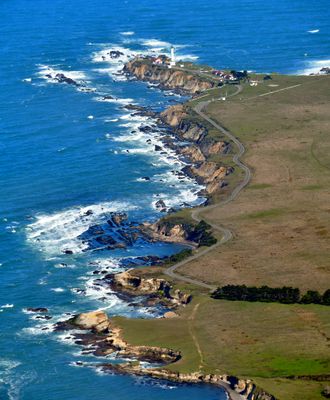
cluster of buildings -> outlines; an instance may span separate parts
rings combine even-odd
[[[241,79],[245,80],[249,80],[249,77],[247,71],[235,71],[233,70],[229,72],[224,71],[220,70],[216,70],[212,71],[212,74],[218,77],[219,77],[220,82],[227,83],[239,83]]]
[[[237,80],[232,73],[229,73],[225,71],[219,70],[214,70],[213,69],[212,74],[218,77],[220,81],[226,83],[235,81],[236,82]]]
[[[169,57],[165,55],[160,55],[156,57],[152,58],[152,60],[153,64],[158,65],[165,65],[170,67],[170,68],[176,65],[175,52],[175,50],[173,46],[171,48],[171,56]]]

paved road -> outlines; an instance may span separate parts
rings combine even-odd
[[[205,101],[197,104],[194,110],[198,115],[212,125],[231,140],[235,144],[237,151],[233,157],[233,161],[238,167],[244,171],[244,178],[235,188],[226,200],[206,207],[200,207],[193,210],[191,215],[196,222],[200,222],[202,218],[200,216],[201,213],[215,208],[224,206],[235,199],[242,190],[249,182],[251,178],[251,171],[240,159],[245,151],[243,144],[229,131],[206,115],[203,111],[211,101]],[[196,279],[190,278],[186,276],[179,274],[176,270],[186,264],[201,257],[232,239],[233,233],[228,229],[220,225],[214,223],[204,218],[205,221],[215,230],[221,232],[222,238],[217,243],[178,263],[171,266],[164,271],[167,275],[173,278],[208,289],[212,291],[216,289],[216,287]],[[234,96],[241,92],[242,88],[238,86],[237,91],[230,96]]]

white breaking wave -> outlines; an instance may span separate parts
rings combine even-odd
[[[14,304],[5,304],[1,306],[1,309],[13,308],[14,306]]]
[[[33,327],[31,327],[23,328],[21,332],[18,334],[23,335],[28,334],[34,336],[49,334],[55,330],[54,324],[52,323],[45,323],[41,324],[38,324]]]
[[[51,288],[50,290],[54,292],[60,293],[65,291],[65,289],[60,287],[56,287],[58,288]]]
[[[26,229],[28,242],[36,246],[47,256],[59,255],[67,250],[77,253],[81,252],[88,247],[77,237],[87,230],[89,226],[100,222],[106,220],[108,213],[118,211],[135,209],[136,207],[127,203],[119,202],[107,202],[89,206],[77,207],[51,214],[41,214],[36,216],[36,221],[29,225]]]
[[[141,41],[143,45],[147,46],[148,47],[161,48],[165,48],[169,49],[172,45],[172,44],[168,42],[155,39],[142,39]]]
[[[160,54],[164,54],[170,57],[170,51],[172,44],[168,42],[155,39],[140,39],[136,42],[145,47],[145,50],[133,50],[129,48],[117,45],[111,45],[110,43],[108,48],[92,53],[92,61],[95,63],[105,63],[109,66],[107,68],[95,69],[96,72],[105,73],[112,77],[113,80],[118,81],[126,80],[126,76],[122,74],[122,69],[127,62],[137,56],[141,56],[150,55],[155,56]],[[178,60],[187,61],[193,61],[199,58],[198,56],[187,54],[180,54],[181,49],[188,47],[184,45],[175,45]],[[114,56],[114,52],[118,52],[118,56]]]
[[[116,97],[110,98],[106,96],[102,96],[104,97],[94,97],[93,100],[100,102],[105,102],[117,104],[116,103],[123,105],[126,105],[134,103],[134,100],[130,98],[114,98]],[[115,122],[119,119],[112,119],[111,122]]]
[[[126,36],[131,36],[135,34],[135,32],[133,31],[128,31],[124,32],[120,32],[121,35]]]
[[[146,54],[151,53],[151,55],[159,54],[161,53],[170,56],[170,50],[172,46],[176,49],[176,56],[177,60],[186,61],[193,61],[198,59],[199,57],[195,55],[181,53],[182,49],[189,47],[191,47],[187,45],[175,44],[169,42],[163,41],[156,39],[143,39],[139,42],[148,48],[149,48],[149,53],[147,50]]]
[[[120,315],[129,317],[136,316],[144,317],[157,316],[157,311],[152,307],[142,307],[141,305],[135,306],[119,298],[114,291],[110,289],[108,283],[97,280],[94,278],[89,278],[86,282],[83,290],[79,289],[72,289],[72,292],[88,297],[93,300],[101,302],[102,306],[98,308],[98,311],[107,311],[111,315]],[[125,268],[122,268],[117,271],[123,270]]]
[[[37,66],[39,70],[37,74],[40,78],[44,79],[49,82],[53,82],[51,83],[58,82],[53,78],[58,74],[62,74],[69,78],[74,80],[75,81],[84,81],[88,78],[87,77],[84,72],[80,71],[65,70],[57,69],[54,67],[46,65],[39,64]]]
[[[320,70],[325,67],[330,67],[330,59],[326,59],[328,60],[318,60],[308,61],[305,68],[301,70],[298,71],[299,76],[300,75],[304,75],[315,74],[320,73]]]
[[[113,258],[107,259],[97,259],[92,261],[89,265],[101,271],[107,271],[107,273],[111,272],[112,273],[116,273],[124,271],[125,268],[121,266],[119,260]]]
[[[317,29],[313,29],[315,30],[309,30],[306,32],[313,34],[317,33],[321,30]]]
[[[122,81],[127,79],[121,72],[124,66],[129,60],[138,55],[142,55],[144,52],[135,51],[119,46],[114,45],[110,47],[93,53],[92,56],[92,61],[95,63],[106,63],[109,67],[105,68],[93,70],[100,73],[105,73],[112,77],[113,80],[118,81]],[[119,56],[117,57],[113,57],[111,52],[118,52]]]
[[[20,396],[21,389],[25,386],[31,383],[36,377],[36,372],[32,371],[20,373],[15,369],[21,365],[19,361],[4,359],[0,359],[0,386],[7,386],[7,394],[9,400],[19,400]]]

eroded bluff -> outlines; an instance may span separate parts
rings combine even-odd
[[[158,83],[163,89],[170,89],[185,93],[194,94],[202,92],[215,86],[215,82],[207,79],[204,79],[197,75],[188,72],[184,70],[171,69],[166,66],[154,64],[151,57],[147,57],[141,58],[137,57],[127,63],[124,67],[123,72],[135,77],[140,80],[147,81],[153,83]]]
[[[187,144],[177,149],[178,152],[188,158],[192,164],[184,169],[185,173],[194,178],[200,183],[205,185],[205,189],[208,194],[212,194],[219,190],[227,185],[226,177],[234,171],[233,167],[223,165],[218,162],[208,161],[209,157],[228,153],[230,150],[230,145],[228,142],[211,137],[208,133],[208,129],[199,122],[194,120],[184,104],[170,107],[160,114],[160,118],[163,122],[171,127],[181,140],[184,140]]]

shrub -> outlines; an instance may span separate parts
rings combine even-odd
[[[210,231],[212,227],[204,221],[202,220],[197,224],[189,235],[188,239],[193,241],[199,244],[199,246],[210,246],[214,245],[217,241],[217,240],[212,234]]]
[[[180,252],[166,258],[166,262],[174,263],[179,262],[188,257],[192,255],[192,250],[190,249],[185,249]]]

